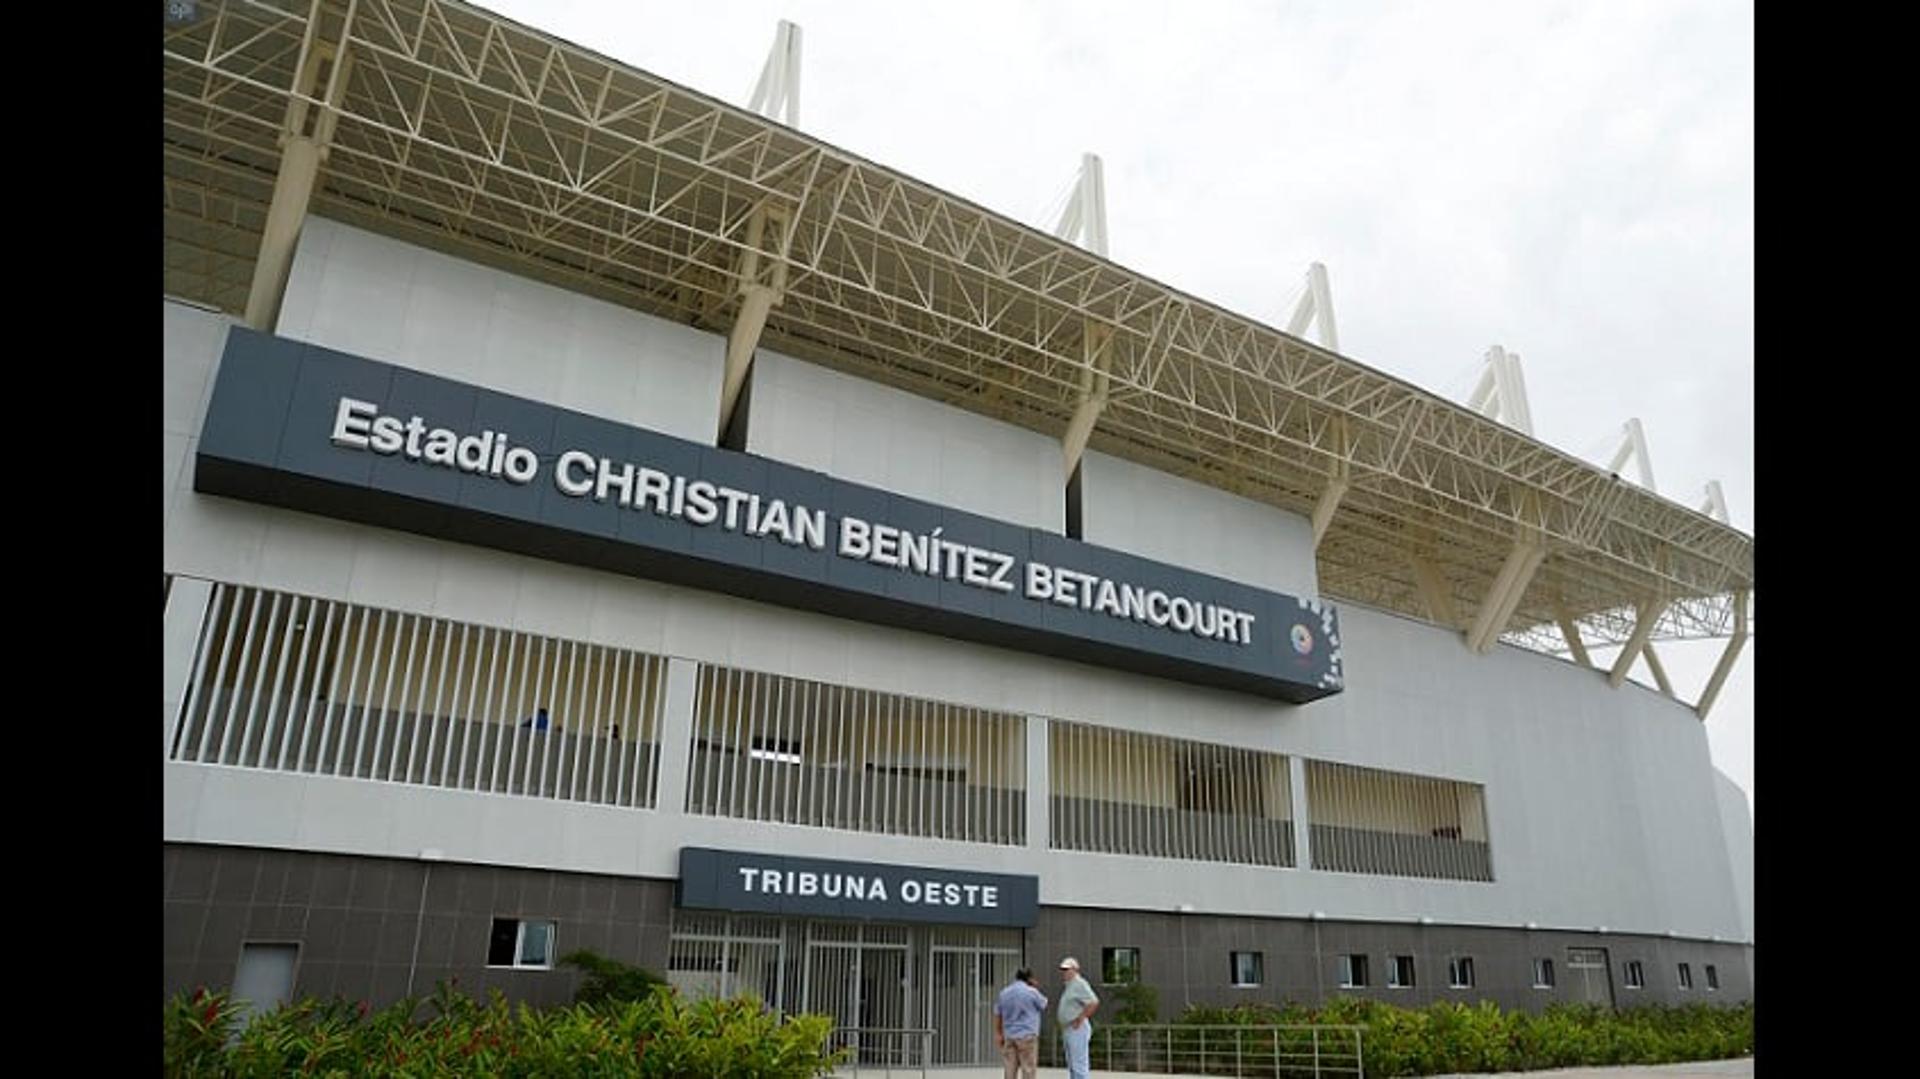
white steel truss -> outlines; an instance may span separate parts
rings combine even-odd
[[[1106,386],[1106,402],[1085,437],[1092,447],[1309,516],[1335,478],[1347,485],[1318,545],[1319,581],[1327,596],[1424,617],[1430,608],[1406,556],[1418,551],[1447,588],[1458,620],[1472,621],[1522,534],[1545,552],[1495,631],[1516,645],[1564,650],[1555,622],[1561,612],[1594,644],[1625,642],[1646,595],[1660,596],[1654,639],[1724,637],[1733,631],[1732,595],[1752,587],[1752,537],[1414,386],[1128,270],[1090,252],[753,114],[454,0],[226,0],[163,30],[164,292],[242,312],[282,159],[280,135],[295,98],[327,119],[334,132],[311,195],[314,212],[726,335],[760,284],[784,277],[760,336],[795,355],[1059,437],[1092,386]],[[337,101],[299,89],[311,42],[331,42],[343,58]]]

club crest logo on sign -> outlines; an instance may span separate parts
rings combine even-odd
[[[1306,626],[1297,624],[1292,627],[1291,634],[1291,642],[1296,653],[1304,656],[1311,652],[1314,642],[1312,633]]]

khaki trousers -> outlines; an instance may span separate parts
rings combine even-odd
[[[1034,1079],[1037,1071],[1037,1036],[1021,1039],[1004,1039],[1001,1048],[1005,1079]]]

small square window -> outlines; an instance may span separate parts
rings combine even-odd
[[[1410,988],[1414,986],[1414,957],[1406,955],[1390,956],[1387,985],[1391,988]]]
[[[1643,989],[1645,984],[1642,963],[1636,959],[1625,963],[1624,976],[1624,984],[1627,989]]]
[[[1536,958],[1533,962],[1533,987],[1537,989],[1552,989],[1555,985],[1555,976],[1552,958]]]
[[[1250,987],[1262,985],[1264,981],[1263,952],[1233,951],[1231,955],[1231,967],[1232,985],[1236,987]]]
[[[1457,956],[1449,959],[1448,969],[1449,988],[1472,988],[1474,984],[1473,958],[1469,956]]]
[[[1706,990],[1713,991],[1720,989],[1716,966],[1712,964],[1707,964],[1704,969],[1706,981]]]
[[[1141,972],[1140,949],[1129,947],[1103,948],[1102,955],[1102,980],[1104,984],[1113,985],[1131,984],[1138,982]]]
[[[538,969],[552,969],[555,922],[501,918],[496,918],[493,922],[487,964],[491,967],[508,967]]]
[[[1369,985],[1368,957],[1363,954],[1344,954],[1339,957],[1339,985],[1344,988],[1352,988],[1365,987]]]
[[[801,744],[796,740],[783,739],[759,736],[754,736],[750,742],[749,758],[774,763],[793,764],[797,765],[802,763]]]
[[[1693,983],[1690,964],[1682,962],[1678,964],[1678,982],[1680,990],[1691,990]]]

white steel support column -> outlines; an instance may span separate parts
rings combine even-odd
[[[1084,152],[1078,180],[1054,230],[1054,236],[1075,243],[1101,257],[1108,256],[1108,237],[1104,198],[1103,166],[1099,155]]]
[[[656,808],[660,813],[677,815],[685,812],[688,774],[690,770],[690,750],[694,721],[695,697],[700,664],[688,659],[668,658],[665,672],[658,738],[660,749]]]
[[[280,137],[281,160],[253,272],[245,315],[248,327],[270,333],[277,318],[297,241],[338,119],[337,107],[347,84],[344,74],[349,58],[337,54],[333,45],[312,39],[321,21],[316,10],[304,41],[297,92],[289,103]],[[351,23],[356,5],[350,1],[345,21]],[[317,97],[321,103],[316,111],[311,99]]]
[[[1749,592],[1742,590],[1734,593],[1734,632],[1713,671],[1695,709],[1699,719],[1704,722],[1748,636],[1747,613]]]
[[[779,20],[776,37],[748,103],[748,109],[796,129],[799,125],[802,32],[800,27],[786,20]]]
[[[1467,403],[1467,407],[1527,434],[1532,435],[1531,414],[1518,354],[1508,353],[1502,346],[1494,345],[1485,354],[1486,366]]]
[[[1705,513],[1724,524],[1730,524],[1730,519],[1721,485],[1718,480],[1709,480],[1705,486],[1703,502],[1699,508],[1701,512]]]
[[[1050,725],[1046,717],[1028,716],[1026,723],[1027,741],[1026,764],[1026,846],[1032,851],[1045,852],[1050,848]]]
[[[771,309],[783,303],[786,280],[787,214],[779,208],[763,206],[749,217],[745,250],[741,254],[737,288],[742,303],[728,336],[716,438],[724,437],[751,368],[754,354]],[[770,229],[778,238],[773,252],[762,251]]]
[[[1294,337],[1304,337],[1309,325],[1317,325],[1319,341],[1327,349],[1337,352],[1339,348],[1336,323],[1331,299],[1328,275],[1324,264],[1315,262],[1310,264],[1307,275],[1307,288],[1290,316],[1286,332]]]
[[[1580,634],[1577,625],[1561,604],[1556,603],[1554,609],[1556,622],[1575,662],[1590,669],[1594,667]]]
[[[1327,530],[1340,502],[1350,485],[1346,475],[1345,461],[1341,461],[1336,477],[1330,480],[1317,502],[1312,515],[1313,544],[1316,551]]]
[[[1450,589],[1437,567],[1426,559],[1416,554],[1409,554],[1408,559],[1418,590],[1432,617],[1436,622],[1449,628],[1458,629],[1460,622]]]
[[[1665,695],[1671,698],[1676,696],[1672,684],[1659,660],[1652,644],[1649,642],[1642,645],[1641,652],[1656,682],[1658,689]]]
[[[203,622],[211,599],[213,586],[209,581],[176,576],[168,593],[163,618],[162,660],[163,670],[163,759],[170,750],[182,703],[188,690]]]
[[[1536,540],[1529,538],[1516,543],[1480,606],[1476,619],[1467,637],[1467,645],[1474,653],[1484,653],[1490,650],[1511,617],[1533,576],[1545,557],[1546,548]]]
[[[1288,754],[1290,779],[1289,788],[1294,834],[1294,865],[1298,868],[1311,868],[1311,822],[1309,808],[1306,760],[1296,754]]]
[[[1094,427],[1109,398],[1110,385],[1108,345],[1111,339],[1111,329],[1103,324],[1089,323],[1086,328],[1082,346],[1084,366],[1081,375],[1079,403],[1062,439],[1063,459],[1063,476],[1070,477],[1078,466]]]
[[[1640,486],[1649,491],[1657,491],[1643,428],[1638,418],[1630,418],[1622,428],[1622,443],[1606,467],[1609,472],[1617,474],[1630,457],[1635,460],[1640,478]]]
[[[1649,639],[1656,625],[1661,606],[1657,600],[1647,600],[1640,605],[1637,612],[1635,628],[1616,660],[1609,674],[1609,684],[1616,688],[1624,681],[1633,662]]]
[[[320,146],[312,138],[292,137],[285,143],[251,284],[246,312],[246,324],[254,329],[270,333],[276,320],[290,269],[291,260],[317,178],[322,155]]]

